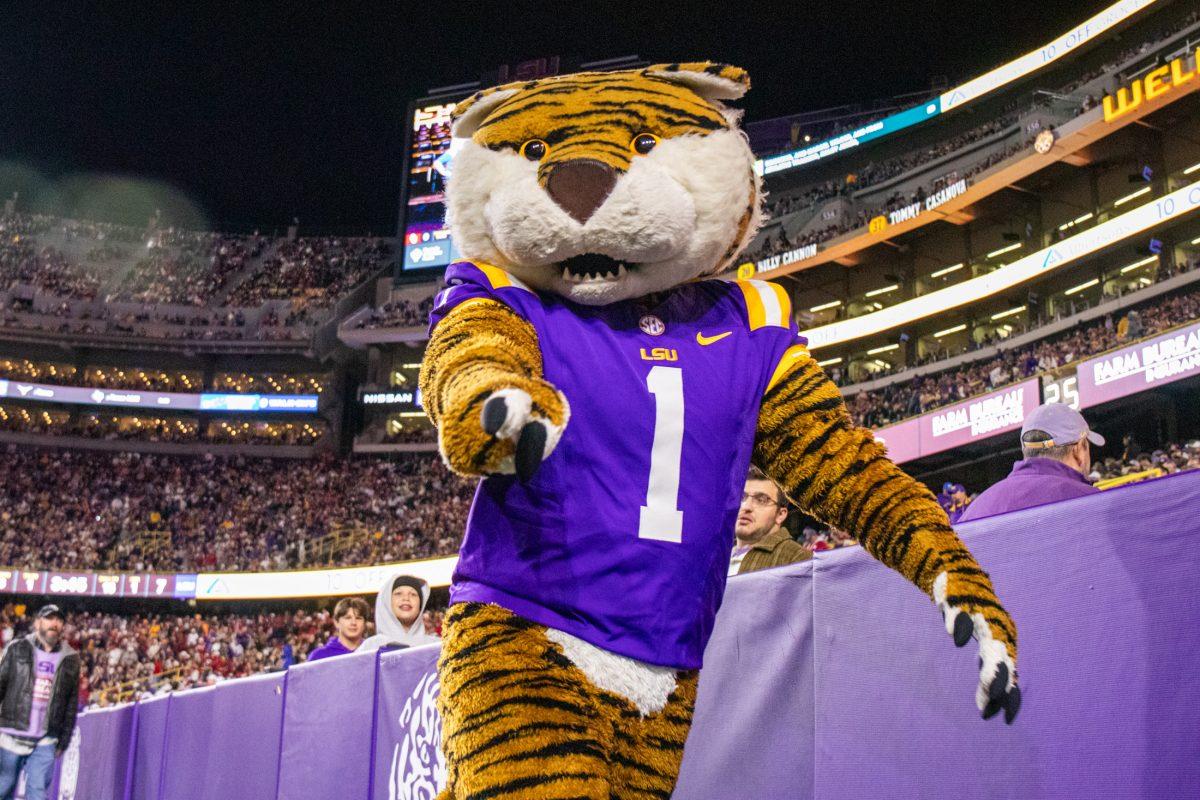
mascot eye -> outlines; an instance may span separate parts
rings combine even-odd
[[[531,161],[540,161],[547,154],[549,147],[545,142],[539,139],[535,139],[524,142],[520,149],[520,153],[527,159]]]
[[[647,133],[641,133],[632,140],[630,147],[638,154],[647,154],[657,145],[658,139],[654,135]]]

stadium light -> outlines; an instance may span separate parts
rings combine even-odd
[[[1151,256],[1149,257],[1132,263],[1120,269],[1120,273],[1123,274],[1145,266],[1152,263],[1157,262],[1157,256]]]
[[[421,362],[415,362],[413,363],[406,363],[401,365],[401,369],[418,369],[422,366]]]
[[[818,366],[824,367],[834,365],[842,362],[842,356],[833,358],[817,362]]]
[[[1138,197],[1146,194],[1151,191],[1151,187],[1146,186],[1113,202],[1114,208],[1118,207]]]
[[[881,311],[841,320],[802,331],[810,350],[880,333],[972,303],[1059,270],[1103,249],[1154,228],[1185,217],[1200,209],[1200,180],[1082,231],[1049,246],[996,268],[989,272],[895,304]]]
[[[1058,230],[1063,231],[1090,219],[1095,215],[1091,212],[1087,213],[1058,227]]]
[[[993,258],[1000,255],[1022,247],[1022,243],[1018,242],[1011,245],[1006,246],[988,253],[986,258]]]
[[[842,301],[838,300],[818,305],[810,308],[809,311],[814,313],[838,307],[842,305]]]
[[[966,324],[959,324],[959,325],[934,333],[934,338],[940,338],[959,332],[966,330],[967,326]]]
[[[900,288],[899,285],[894,284],[873,290],[865,293],[865,297],[870,298],[894,291]]]
[[[899,349],[900,344],[893,344],[875,348],[867,351],[867,355],[874,355]]]
[[[1063,57],[1076,52],[1086,43],[1097,39],[1110,29],[1157,2],[1159,0],[1119,0],[1113,4],[1043,45],[947,91],[936,98],[835,136],[791,151],[759,159],[754,162],[754,169],[761,177],[792,169],[845,152],[868,142],[911,127],[963,106],[1042,69]]]
[[[1026,307],[1016,307],[991,315],[990,320],[994,321],[1027,311]]]
[[[1099,278],[1094,278],[1084,283],[1068,289],[1063,293],[1066,295],[1071,295],[1079,292],[1099,284]]]
[[[961,262],[931,273],[931,277],[936,278],[952,273],[963,268],[965,264]]]

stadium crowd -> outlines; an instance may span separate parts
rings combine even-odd
[[[416,302],[407,298],[400,298],[389,301],[381,306],[371,309],[368,315],[357,321],[356,329],[370,329],[424,326],[428,324],[430,313],[433,307],[433,295]]]
[[[251,613],[234,612],[126,614],[95,612],[68,612],[64,639],[82,656],[80,707],[101,706],[193,687],[211,685],[233,678],[281,670],[305,661],[310,652],[329,638],[335,629],[329,610]],[[0,646],[29,631],[32,608],[10,603],[0,609]],[[424,614],[427,631],[440,634],[442,612],[432,609]]]
[[[948,405],[1035,375],[1062,367],[1081,359],[1093,356],[1135,340],[1160,333],[1190,320],[1200,319],[1200,290],[1148,301],[1115,320],[1111,314],[1098,321],[1039,341],[1027,346],[1004,351],[990,360],[982,360],[938,373],[915,377],[910,381],[893,383],[872,391],[859,391],[847,404],[856,424],[877,428]],[[943,352],[938,354],[941,359],[955,354]]]
[[[9,446],[3,451],[5,480],[0,482],[0,564],[23,568],[71,566],[82,569],[119,569],[135,571],[270,570],[292,567],[398,561],[455,552],[464,529],[472,486],[451,474],[436,455],[422,453],[357,459],[282,459],[118,453]]]
[[[13,295],[4,299],[1,320],[5,326],[78,333],[109,333],[153,337],[164,335],[153,326],[176,326],[169,338],[283,340],[307,336],[312,325],[321,321],[339,298],[390,263],[391,246],[381,238],[320,237],[291,239],[150,228],[140,231],[132,227],[11,212],[0,217],[0,292]],[[286,311],[270,308],[261,319],[252,320],[247,312],[271,301],[287,301]],[[141,308],[109,307],[113,304],[139,303]],[[256,320],[252,334],[246,330]],[[65,250],[79,250],[75,257]]]

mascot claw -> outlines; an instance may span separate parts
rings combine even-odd
[[[501,470],[516,474],[521,483],[527,482],[536,472],[542,461],[549,456],[555,447],[566,425],[565,413],[562,425],[554,425],[552,421],[539,414],[530,395],[522,389],[510,388],[493,391],[484,404],[481,413],[481,425],[486,433],[498,439],[514,442],[512,468]],[[560,393],[556,393],[566,413],[567,401]]]
[[[1018,685],[1015,664],[1004,643],[994,638],[991,626],[981,611],[970,612],[962,607],[949,604],[946,600],[947,575],[943,572],[934,583],[935,600],[942,614],[947,632],[952,636],[956,646],[963,648],[972,637],[978,640],[980,677],[976,690],[976,703],[983,719],[990,719],[1003,709],[1005,722],[1010,725],[1015,719],[1021,704],[1021,693]]]

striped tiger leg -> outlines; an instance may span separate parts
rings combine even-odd
[[[458,604],[447,613],[439,671],[441,686],[439,701],[450,786],[441,799],[472,800],[608,800],[613,713],[601,707],[588,680],[545,635],[545,629],[494,605]]]
[[[613,800],[643,800],[648,797],[666,800],[671,796],[679,774],[685,744],[693,717],[698,679],[698,671],[680,673],[677,685],[662,711],[642,717],[629,701],[607,694],[605,700],[620,709],[621,715],[615,730],[615,748],[613,752],[612,793]]]
[[[772,382],[763,399],[758,420],[754,461],[801,509],[832,526],[855,535],[867,552],[911,581],[937,603],[947,630],[961,647],[973,636],[978,641],[981,667],[975,700],[986,718],[1002,709],[1010,723],[1021,703],[1017,683],[1017,627],[996,596],[990,579],[955,533],[931,492],[888,460],[884,446],[867,430],[853,426],[838,390],[808,353],[801,353]]]

